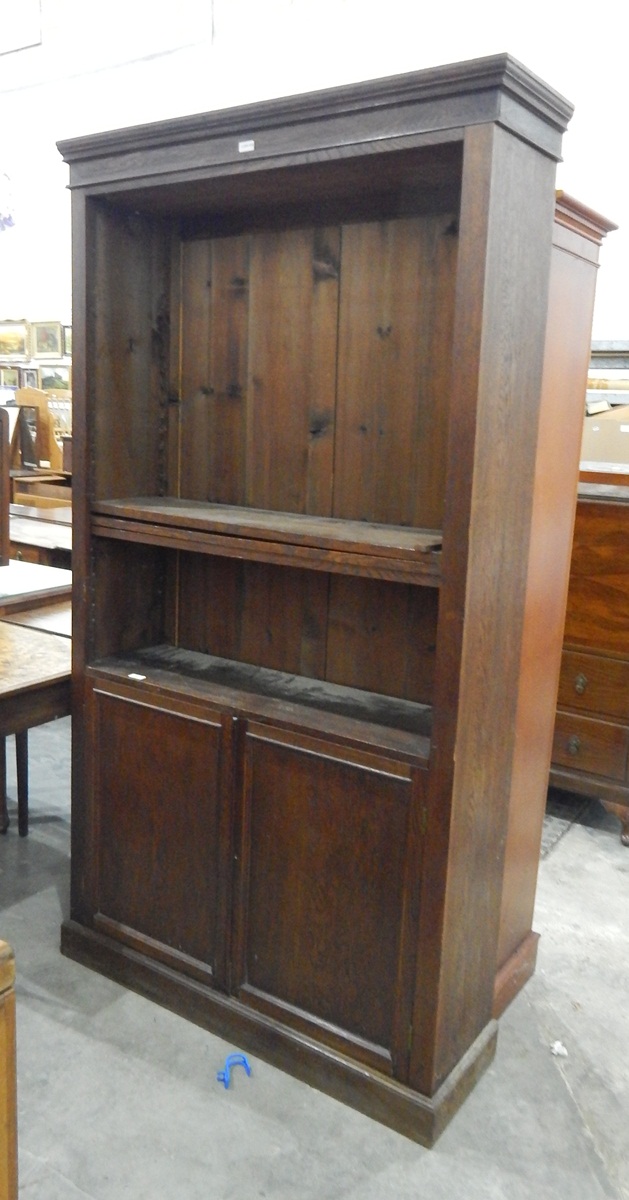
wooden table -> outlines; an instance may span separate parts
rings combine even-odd
[[[71,522],[64,520],[53,520],[39,516],[41,512],[48,513],[71,512],[71,509],[36,509],[19,505],[11,505],[9,521],[10,537],[10,557],[15,560],[24,561],[69,569],[71,565],[72,533]]]
[[[0,618],[10,613],[50,604],[63,599],[69,599],[71,595],[72,575],[70,570],[11,559],[8,564],[0,567]]]
[[[28,829],[28,729],[71,713],[71,640],[68,636],[0,619],[0,787],[0,832],[5,833],[9,825],[6,801],[6,737],[13,733],[16,737],[18,792],[18,829],[21,836],[26,836]]]

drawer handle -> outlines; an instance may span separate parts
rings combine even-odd
[[[570,755],[576,756],[579,752],[581,747],[581,743],[580,738],[576,735],[571,735],[567,743],[567,750]]]
[[[574,687],[575,691],[578,695],[582,695],[585,691],[588,683],[588,679],[583,673],[579,673],[575,678],[574,683]]]

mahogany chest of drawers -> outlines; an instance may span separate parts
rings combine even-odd
[[[551,772],[551,783],[556,787],[596,797],[621,820],[623,844],[629,844],[629,487],[599,483],[580,485],[577,506]]]

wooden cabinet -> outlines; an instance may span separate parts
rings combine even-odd
[[[561,665],[557,649],[563,639],[583,424],[584,397],[590,358],[591,327],[600,244],[615,225],[561,191],[556,197],[542,389],[528,559],[524,622],[521,645],[519,683],[499,932],[494,1014],[498,1015],[534,970],[538,937],[532,929],[537,874],[553,735],[553,722]]]
[[[600,483],[579,486],[556,720],[553,743],[551,781],[556,787],[599,798],[607,809],[620,818],[622,842],[629,843],[629,487]]]
[[[555,200],[555,166],[571,106],[507,55],[63,143],[73,197],[74,764],[71,916],[62,930],[62,949],[423,1142],[431,1144],[493,1056],[496,1034],[492,1012],[502,898],[514,862],[505,851],[519,734],[534,708],[548,762],[556,693],[533,698],[519,688],[532,552],[544,528],[536,482]],[[566,505],[574,504],[576,464],[559,485]],[[566,601],[562,572],[547,583],[554,604]],[[559,674],[560,625],[545,660]],[[526,802],[543,809],[546,773]]]

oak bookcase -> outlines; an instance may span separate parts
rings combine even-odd
[[[431,1144],[493,1056],[497,1026],[492,1016],[502,901],[510,872],[506,830],[513,817],[512,772],[526,707],[520,684],[533,520],[558,156],[571,105],[511,57],[501,56],[63,142],[73,200],[73,308],[74,696],[71,916],[61,929],[63,950],[424,1143]],[[559,670],[560,622],[547,659]],[[546,703],[543,733],[552,732],[555,694]],[[525,802],[543,808],[547,778]],[[549,591],[565,600],[566,577],[559,572]],[[573,504],[576,476],[564,485]]]

